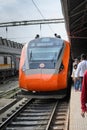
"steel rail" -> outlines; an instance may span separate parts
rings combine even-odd
[[[15,116],[17,116],[18,113],[24,109],[27,105],[27,104],[33,100],[35,99],[30,99],[28,100],[27,100],[25,104],[22,105],[24,106],[22,106],[15,112],[6,120],[0,125],[0,130],[3,130],[9,123]]]
[[[52,112],[50,118],[48,122],[48,124],[46,128],[46,130],[48,130],[51,122],[56,109],[58,102],[58,100],[55,104]]]

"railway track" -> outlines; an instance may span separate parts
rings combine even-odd
[[[18,85],[18,82],[17,77],[14,77],[10,78],[8,82],[4,84],[1,84],[0,87],[0,98],[9,98],[13,97],[18,93],[21,91]]]
[[[64,101],[49,99],[27,99],[27,100],[24,104],[20,105],[20,107],[11,114],[0,126],[0,130],[68,130],[68,126],[69,112],[69,106],[68,102]]]
[[[14,87],[16,88],[8,89],[10,90],[0,92],[0,98],[10,98],[16,95],[20,90],[18,87]]]
[[[18,79],[18,75],[10,77],[9,77],[5,79],[3,79],[1,80],[0,78],[0,84],[7,84],[11,81],[17,81]]]

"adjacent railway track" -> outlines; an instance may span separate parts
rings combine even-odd
[[[14,87],[16,88],[8,89],[10,90],[0,92],[0,98],[10,98],[16,95],[20,90],[18,87]]]
[[[11,114],[0,126],[0,130],[68,130],[68,126],[69,112],[69,103],[65,101],[50,99],[27,99],[27,101],[23,104],[19,106],[21,107],[18,107],[18,109],[14,111],[15,112]]]

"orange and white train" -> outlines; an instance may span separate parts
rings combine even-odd
[[[19,85],[21,89],[26,90],[31,94],[36,96],[40,95],[41,96],[47,97],[46,96],[55,98],[60,97],[60,98],[66,96],[68,91],[69,89],[70,91],[70,84],[69,86],[71,66],[70,63],[71,59],[70,52],[70,43],[60,38],[48,37],[41,37],[43,38],[39,38],[32,40],[27,44],[25,44],[22,50],[20,61],[19,72]]]

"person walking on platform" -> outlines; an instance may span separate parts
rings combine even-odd
[[[85,117],[85,112],[87,112],[87,104],[86,106],[87,102],[87,70],[86,70],[83,77],[82,85],[81,98],[81,106],[82,112],[81,113],[82,117]]]
[[[84,73],[87,69],[87,64],[86,55],[84,54],[81,55],[81,60],[77,67],[76,74],[76,80],[79,79],[80,81],[80,88],[79,88],[81,92],[82,84],[82,82]]]

